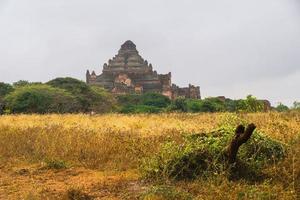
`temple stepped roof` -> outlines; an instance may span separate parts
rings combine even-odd
[[[148,62],[143,59],[139,54],[140,53],[136,50],[136,46],[132,41],[128,40],[122,45],[117,55],[110,60],[109,60],[108,64],[108,68],[121,67],[125,68],[128,67],[135,67],[133,68],[139,67],[143,68],[148,67]]]

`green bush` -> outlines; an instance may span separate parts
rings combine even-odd
[[[218,98],[217,98],[209,97],[211,98],[207,98],[203,100],[202,105],[201,111],[204,112],[221,112],[225,111],[225,105],[223,101]]]
[[[79,109],[80,112],[88,112],[92,111],[99,112],[106,112],[111,110],[112,108],[112,99],[109,95],[105,90],[101,88],[96,86],[92,87],[83,82],[73,78],[67,78],[57,78],[46,83],[49,85],[53,87],[63,89],[67,91],[73,95],[79,103],[80,106]]]
[[[157,107],[153,106],[143,105],[126,105],[128,106],[123,106],[120,110],[119,112],[122,113],[126,114],[133,113],[137,113],[135,114],[142,113],[157,113],[161,112],[161,109]]]
[[[153,107],[163,108],[168,106],[171,102],[171,100],[167,97],[161,94],[155,93],[146,93],[142,95],[141,96],[141,104],[149,106],[155,106]]]
[[[77,110],[78,105],[74,97],[70,94],[63,90],[55,88],[45,85],[41,85],[35,84],[37,85],[27,85],[23,87],[18,87],[11,93],[5,97],[6,107],[14,113],[42,113],[40,114],[49,113],[64,113],[73,112]]]
[[[232,139],[234,135],[235,126],[232,126],[225,123],[216,130],[208,134],[203,133],[197,134],[185,135],[183,138],[183,142],[179,143],[172,141],[167,142],[163,144],[159,153],[149,158],[144,159],[141,166],[141,171],[145,178],[154,179],[171,179],[176,180],[187,179],[191,179],[199,177],[208,177],[216,174],[227,173],[226,158],[224,154],[224,150]],[[238,175],[238,178],[254,179],[261,174],[261,170],[269,164],[277,162],[285,157],[285,149],[283,144],[268,137],[259,131],[255,131],[249,141],[240,147],[238,158],[238,165],[234,172],[233,176]]]
[[[14,90],[13,87],[9,84],[5,84],[7,83],[0,82],[0,99],[5,97],[6,95],[10,93]]]
[[[117,98],[118,104],[120,107],[119,112],[124,113],[158,113],[162,111],[164,107],[165,108],[170,105],[171,102],[169,98],[157,93],[147,93],[140,95],[136,94],[132,94],[120,95]]]
[[[274,109],[279,112],[284,112],[289,110],[289,107],[281,103]]]
[[[187,100],[185,98],[180,97],[176,98],[176,99],[172,101],[171,105],[169,106],[169,110],[174,111],[176,111],[187,112],[188,110]]]
[[[46,164],[45,168],[48,169],[54,169],[58,170],[60,169],[64,169],[68,168],[66,162],[62,160],[50,159],[52,160],[47,160],[46,161],[45,160]]]
[[[4,100],[5,96],[12,92],[15,89],[9,84],[5,84],[7,83],[0,82],[0,115],[5,113],[5,108],[6,106]]]
[[[300,102],[297,101],[293,102],[293,104],[292,109],[295,110],[300,110]]]
[[[199,100],[189,99],[190,100],[186,100],[187,108],[188,111],[191,112],[202,112],[203,110],[203,101]]]
[[[122,106],[131,105],[137,105],[142,103],[141,95],[135,94],[126,94],[124,95],[119,95],[116,97],[117,99],[118,104]]]
[[[247,99],[237,100],[237,111],[252,112],[260,112],[264,111],[264,103],[261,101],[257,100],[254,96],[250,95],[249,95],[245,98]]]
[[[62,160],[59,160],[54,159],[50,160],[46,160],[46,164],[45,168],[48,169],[67,169],[68,167],[66,162]]]

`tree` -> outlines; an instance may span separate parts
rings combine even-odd
[[[53,87],[63,89],[69,92],[70,93],[76,98],[80,105],[80,111],[83,112],[88,112],[92,111],[101,112],[108,110],[112,108],[107,108],[109,104],[106,101],[105,94],[104,96],[105,91],[104,90],[96,89],[94,86],[94,89],[82,81],[72,78],[66,77],[68,78],[57,78],[46,83],[47,84]]]
[[[264,111],[264,103],[262,101],[255,99],[257,98],[251,95],[249,95],[245,98],[247,99],[237,100],[237,111],[254,112],[260,112]]]
[[[9,84],[5,84],[7,83],[0,82],[0,115],[4,113],[5,107],[4,97],[8,94],[12,92],[14,90],[12,86]]]
[[[203,112],[224,112],[225,110],[225,102],[218,98],[210,97],[211,98],[207,98],[203,100],[202,109]]]
[[[29,85],[18,87],[12,92],[8,95],[5,98],[6,105],[9,110],[14,113],[39,113],[43,114],[48,113],[63,113],[76,112],[78,109],[78,104],[75,98],[69,93],[64,90],[56,88],[46,85],[38,84],[33,85]]]
[[[281,103],[279,103],[279,105],[274,109],[279,112],[284,112],[289,110],[289,107]]]
[[[299,110],[300,110],[300,102],[296,101],[294,101],[292,108],[292,109]]]
[[[3,98],[4,96],[8,94],[14,90],[12,86],[9,84],[5,84],[7,83],[0,82],[0,99],[1,97]]]
[[[186,102],[187,106],[187,110],[190,112],[201,112],[203,109],[203,102],[200,100],[192,99],[188,99]]]
[[[168,106],[171,102],[171,100],[167,97],[161,94],[155,93],[146,93],[141,96],[141,104],[149,106],[155,106],[153,107],[163,108]]]
[[[94,101],[91,105],[91,110],[95,111],[96,112],[100,112],[102,113],[111,111],[116,105],[116,101],[112,94],[107,92],[105,89],[99,86],[91,86],[92,91],[96,94],[94,100]]]
[[[170,107],[171,107],[170,110],[178,110],[182,112],[187,112],[188,110],[188,106],[187,101],[186,99],[182,97],[179,97],[175,99],[172,103]]]

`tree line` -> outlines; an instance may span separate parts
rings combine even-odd
[[[263,101],[257,99],[253,96],[249,95],[244,99],[235,100],[216,97],[210,97],[202,100],[196,99],[176,98],[175,100],[171,100],[167,97],[157,93],[134,94],[130,94],[114,96],[99,86],[91,86],[79,80],[72,78],[57,78],[45,83],[21,81],[12,84],[0,83],[0,114],[14,114],[23,113],[27,114],[36,113],[42,114],[51,113],[91,113],[89,112],[102,113],[114,112],[121,113],[149,113],[172,112],[189,112],[193,113],[202,112],[260,112],[268,110]],[[291,109],[300,110],[300,102],[295,102],[292,108],[282,104],[272,109],[280,112],[287,111]]]

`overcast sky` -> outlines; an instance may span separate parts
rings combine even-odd
[[[0,82],[6,82],[10,83],[20,80],[39,81],[44,82],[56,77],[64,77],[69,76],[84,80],[86,69],[94,70],[99,74],[102,69],[103,64],[116,54],[122,43],[129,39],[134,42],[143,58],[148,60],[159,73],[172,72],[172,82],[184,87],[189,83],[201,86],[202,97],[223,95],[232,98],[242,98],[251,93],[261,99],[269,99],[275,105],[279,102],[291,105],[293,101],[300,99],[300,0],[164,0],[50,0],[46,1],[38,0],[0,0]]]

